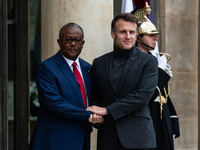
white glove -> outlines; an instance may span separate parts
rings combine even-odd
[[[156,42],[156,46],[155,49],[150,51],[152,54],[153,55],[157,58],[158,62],[158,67],[162,69],[171,77],[173,76],[171,69],[171,66],[167,63],[167,59],[165,55],[164,54],[161,56],[160,56],[158,48],[158,44]]]
[[[167,59],[165,55],[164,55],[157,57],[158,61],[158,67],[159,67],[164,70],[166,69],[167,61]]]
[[[171,77],[173,76],[171,69],[171,66],[168,64],[167,63],[165,70],[167,74]]]
[[[175,139],[176,135],[174,133],[173,135],[173,139]]]

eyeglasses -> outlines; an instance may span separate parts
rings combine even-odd
[[[83,40],[81,39],[76,39],[66,38],[61,39],[63,40],[65,44],[71,44],[74,40],[75,44],[80,45],[82,44]]]

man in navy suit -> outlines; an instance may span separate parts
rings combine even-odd
[[[91,89],[91,65],[85,61],[78,57],[81,52],[84,42],[84,34],[82,28],[78,24],[74,23],[70,23],[65,25],[60,29],[58,43],[60,50],[53,56],[39,64],[38,68],[37,85],[38,90],[40,106],[39,114],[36,126],[29,148],[33,150],[90,150],[90,134],[92,129],[88,120],[92,112],[85,110],[89,105],[90,101]],[[75,67],[80,77],[81,76],[82,86],[76,78],[73,67]],[[100,116],[94,115],[98,118],[102,118]],[[81,86],[83,87],[81,93]]]
[[[114,40],[114,51],[111,52],[97,58],[93,61],[92,76],[93,93],[92,102],[95,106],[88,107],[88,110],[100,115],[104,115],[104,120],[102,124],[97,124],[98,132],[97,150],[141,150],[152,149],[156,147],[156,142],[154,129],[152,120],[151,118],[148,104],[156,88],[158,74],[157,61],[155,57],[142,52],[134,46],[137,38],[137,31],[138,23],[136,18],[130,13],[118,14],[112,21],[111,28],[111,35]],[[91,122],[94,118],[90,118]]]

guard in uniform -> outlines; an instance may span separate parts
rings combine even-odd
[[[168,64],[171,58],[170,54],[164,53],[159,53],[154,43],[158,41],[156,35],[159,34],[154,24],[147,18],[147,14],[150,14],[151,10],[147,2],[146,1],[145,7],[142,9],[136,9],[130,13],[134,14],[138,20],[139,25],[136,46],[141,50],[147,53],[152,54],[156,57],[157,57],[159,66],[158,67],[159,72],[158,79],[158,84],[155,92],[149,103],[151,116],[153,120],[155,130],[156,134],[157,146],[157,150],[174,150],[174,138],[176,138],[180,136],[179,125],[177,114],[169,95],[170,93],[170,88],[168,84],[169,80],[173,76],[171,70],[171,66]],[[148,42],[145,37],[145,35],[147,35],[152,38],[155,42]]]

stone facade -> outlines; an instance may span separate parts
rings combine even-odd
[[[170,63],[172,67],[173,76],[170,82],[171,90],[171,97],[173,101],[177,111],[179,119],[181,136],[177,139],[175,139],[175,146],[176,150],[197,149],[198,129],[197,119],[198,115],[198,17],[198,0],[192,0],[191,1],[185,0],[165,0],[165,26],[164,30],[161,26],[161,31],[165,30],[165,52],[169,53],[173,57]]]
[[[41,27],[42,35],[42,60],[43,60],[56,53],[59,49],[57,42],[58,34],[61,27],[65,24],[70,22],[74,22],[78,24],[83,28],[85,37],[85,43],[82,52],[80,56],[92,64],[93,59],[107,52],[112,50],[113,44],[112,39],[110,35],[110,26],[113,15],[113,1],[104,0],[98,1],[100,0],[72,0],[74,1],[66,0],[42,0],[42,14],[41,12],[42,18],[42,23]]]

